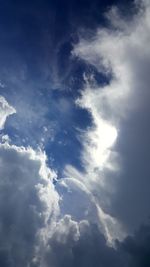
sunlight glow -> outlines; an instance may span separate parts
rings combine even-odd
[[[110,154],[110,150],[114,143],[115,143],[117,136],[117,131],[115,127],[110,124],[102,119],[98,119],[96,122],[96,126],[97,126],[95,130],[91,132],[89,132],[89,136],[90,140],[92,137],[92,146],[91,154],[92,160],[94,163],[95,167],[100,166],[98,167],[103,168]]]

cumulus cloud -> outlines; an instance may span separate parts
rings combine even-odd
[[[5,99],[4,97],[0,96],[0,130],[3,129],[6,119],[9,115],[14,114],[16,112],[14,108],[8,104],[8,103]]]
[[[108,246],[104,237],[99,230],[95,224],[90,224],[86,221],[81,221],[77,223],[70,218],[70,216],[65,216],[58,224],[50,240],[49,241],[49,245],[47,250],[45,260],[46,258],[46,266],[50,266],[49,265],[57,267],[61,266],[64,267],[68,266],[72,267],[79,266],[85,266],[92,267],[101,266],[124,266],[124,262],[122,261],[120,256],[118,255],[116,250]]]
[[[18,147],[5,143],[0,145],[0,167],[1,171],[0,178],[0,234],[1,238],[0,245],[0,264],[7,267],[20,266],[44,267],[53,266],[53,267],[68,266],[97,266],[97,260],[100,266],[112,266],[112,260],[115,267],[121,261],[114,249],[108,246],[106,240],[94,221],[90,221],[87,213],[86,220],[82,220],[78,217],[73,220],[71,216],[74,216],[74,212],[70,215],[65,215],[71,212],[69,206],[63,211],[62,205],[59,206],[59,201],[61,197],[69,201],[73,209],[80,209],[81,202],[85,210],[89,208],[89,211],[95,207],[91,205],[89,198],[89,193],[76,182],[65,180],[61,187],[66,187],[71,193],[70,198],[67,199],[61,188],[55,189],[52,182],[56,174],[46,166],[45,161],[46,159],[44,154],[40,152],[36,152],[30,148]],[[77,203],[76,207],[72,205],[73,201]],[[65,200],[64,206],[68,203]],[[76,202],[79,197],[79,203]],[[84,213],[81,207],[81,213]],[[93,212],[93,218],[96,216]]]
[[[26,149],[22,147],[11,146],[7,143],[0,145],[0,167],[1,171],[0,176],[0,234],[1,238],[0,245],[0,261],[2,266],[36,266],[37,262],[40,261],[41,251],[45,244],[53,224],[59,211],[58,203],[59,197],[54,188],[52,181],[55,175],[51,170],[46,167],[45,160],[45,156],[41,153],[37,153],[30,148]]]
[[[137,156],[131,150],[141,138],[141,147],[143,143],[143,135],[140,131],[142,126],[146,129],[148,118],[144,122],[143,117],[138,120],[135,114],[147,114],[149,103],[148,99],[149,93],[149,78],[148,71],[150,64],[149,34],[150,30],[150,6],[148,1],[142,1],[139,13],[134,15],[130,22],[122,18],[115,8],[108,15],[111,25],[110,29],[99,29],[94,37],[88,41],[82,38],[74,50],[74,54],[94,65],[98,70],[112,77],[109,83],[99,87],[92,77],[86,79],[86,86],[76,104],[88,110],[92,116],[93,124],[82,135],[81,140],[83,147],[81,158],[84,169],[83,173],[70,166],[66,166],[65,174],[72,178],[64,178],[54,186],[53,181],[56,177],[55,172],[49,169],[46,164],[46,158],[45,153],[28,148],[10,145],[8,136],[3,136],[3,142],[0,146],[0,258],[0,265],[4,267],[49,267],[70,267],[81,266],[94,267],[98,266],[103,267],[116,267],[149,266],[149,226],[142,227],[132,236],[126,238],[122,241],[114,241],[114,247],[110,246],[109,242],[125,233],[125,229],[129,230],[133,223],[133,229],[140,224],[148,214],[149,207],[142,210],[139,204],[136,213],[136,199],[142,189],[143,200],[139,203],[143,206],[149,203],[149,182],[147,173],[143,186],[141,181],[142,173],[140,175],[131,168],[132,163],[136,164]],[[3,129],[6,118],[16,111],[1,97],[0,125]],[[136,119],[133,138],[131,139],[129,130]],[[127,151],[122,147],[121,142],[126,142]],[[118,156],[122,158],[123,163],[120,168]],[[114,182],[115,176],[120,176],[120,186],[118,180]],[[119,222],[125,226],[123,232]],[[141,169],[140,155],[138,161]],[[135,131],[138,129],[137,135],[135,139]],[[122,212],[122,202],[125,206]],[[145,138],[146,144],[149,139]]]
[[[140,225],[145,218],[150,215],[146,205],[149,198],[149,190],[144,189],[149,188],[148,175],[148,164],[143,161],[144,151],[141,146],[146,147],[149,138],[144,139],[145,134],[149,129],[147,115],[149,111],[149,85],[150,49],[149,45],[150,37],[150,6],[148,1],[137,1],[134,3],[136,12],[129,18],[124,17],[117,8],[113,8],[107,15],[109,22],[109,28],[98,28],[97,32],[91,37],[80,36],[80,41],[74,48],[73,54],[88,63],[94,65],[97,70],[108,76],[109,82],[103,85],[97,85],[92,75],[91,77],[85,76],[86,86],[77,102],[80,107],[87,109],[92,116],[93,124],[81,137],[83,148],[81,158],[85,171],[83,174],[85,178],[83,182],[92,193],[96,196],[98,205],[106,212],[114,216],[129,230],[134,229]],[[75,171],[72,174],[71,167],[66,167],[65,175],[72,176]],[[143,199],[139,198],[139,192],[142,190]],[[138,172],[136,172],[136,160],[138,163]],[[142,173],[140,167],[145,176],[143,183]],[[135,208],[138,199],[139,209]],[[80,175],[78,174],[75,179],[79,179]],[[142,155],[139,153],[142,149]],[[131,208],[129,208],[131,202]]]
[[[141,226],[132,236],[129,236],[123,240],[123,242],[116,241],[115,248],[108,246],[105,237],[101,233],[98,228],[96,224],[90,224],[85,220],[83,220],[78,223],[76,221],[72,220],[70,216],[67,215],[57,223],[49,242],[45,251],[45,255],[44,259],[43,266],[53,266],[57,267],[62,266],[67,266],[71,267],[80,266],[96,267],[97,265],[101,267],[107,266],[107,267],[111,266],[120,267],[118,266],[129,267],[148,267],[150,263],[150,252],[149,248],[150,240],[150,225],[145,225]]]
[[[19,147],[9,144],[9,138],[5,137],[0,145],[0,167],[1,171],[0,176],[0,234],[1,238],[0,245],[0,264],[7,267],[20,266],[20,265],[25,267],[30,266],[34,267],[61,266],[89,265],[96,266],[98,259],[102,267],[104,262],[108,267],[112,263],[107,254],[108,252],[115,265],[118,260],[117,254],[113,248],[108,247],[105,238],[101,233],[101,229],[97,227],[97,219],[98,213],[97,208],[91,195],[84,186],[79,181],[72,179],[65,179],[57,183],[56,189],[53,184],[53,180],[56,176],[55,172],[49,169],[46,165],[46,157],[44,153],[40,151],[35,151],[31,148]],[[101,257],[97,256],[99,248],[101,251]],[[66,205],[68,201],[71,205]]]

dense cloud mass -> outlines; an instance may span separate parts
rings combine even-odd
[[[45,164],[45,157],[41,154],[37,154],[31,149],[27,149],[20,147],[11,146],[7,143],[0,145],[0,209],[0,266],[34,266],[34,262],[38,261],[39,251],[43,247],[48,234],[49,229],[52,225],[58,213],[58,194],[56,193],[52,184],[54,173],[47,168]]]
[[[135,12],[130,19],[122,15],[121,12],[114,7],[107,15],[109,26],[108,28],[98,28],[97,33],[90,38],[81,36],[79,44],[76,45],[73,53],[90,64],[94,65],[99,71],[105,73],[110,77],[110,81],[102,86],[97,85],[93,77],[86,77],[87,84],[80,98],[78,99],[77,104],[89,110],[93,118],[93,126],[81,137],[84,147],[82,154],[82,161],[85,167],[86,183],[88,187],[96,194],[98,201],[105,211],[109,213],[120,221],[128,231],[132,231],[139,227],[141,223],[149,217],[149,205],[148,205],[150,193],[149,188],[149,147],[148,149],[150,127],[149,126],[149,88],[150,80],[149,76],[150,60],[150,6],[149,1],[136,1],[135,5],[138,9],[138,13]],[[74,174],[67,169],[68,175]]]
[[[101,234],[96,225],[92,224],[89,225],[86,221],[82,221],[78,224],[70,219],[67,215],[62,221],[60,221],[50,241],[50,248],[47,255],[47,261],[50,266],[62,266],[64,267],[69,266],[73,267],[78,266],[85,266],[92,267],[90,266],[96,267],[97,265],[101,267],[104,266],[118,266],[122,265],[123,261],[121,259],[120,255],[117,254],[117,251],[107,245],[104,236]]]
[[[87,110],[91,117],[92,123],[88,128],[80,130],[78,138],[82,146],[80,157],[82,171],[67,163],[63,173],[65,177],[59,177],[57,171],[49,168],[46,153],[39,148],[35,150],[31,147],[15,145],[9,136],[5,135],[4,127],[7,117],[15,113],[15,109],[8,103],[4,97],[0,97],[0,127],[2,140],[0,144],[0,266],[5,267],[105,267],[150,267],[150,226],[147,220],[149,216],[150,187],[149,174],[149,136],[150,132],[149,119],[150,49],[149,45],[150,37],[150,6],[149,1],[135,1],[135,11],[130,19],[125,17],[116,8],[112,8],[107,14],[108,23],[107,28],[98,28],[96,33],[80,36],[79,41],[74,47],[73,55],[106,76],[109,80],[100,86],[93,74],[85,73],[84,78],[85,87],[81,92],[80,97],[76,98],[75,104],[83,110]],[[47,120],[48,108],[44,97],[42,109],[38,112],[40,119],[44,117],[44,121],[38,123],[38,117],[35,112],[39,107],[39,101],[33,108],[33,122],[43,129]],[[68,114],[71,109],[64,97],[56,105],[52,113],[59,110],[61,119]],[[24,112],[29,112],[22,109],[21,119]],[[26,119],[30,118],[31,114],[27,114]],[[49,132],[48,126],[45,130]]]
[[[56,228],[55,232],[50,240],[50,245],[46,256],[47,266],[72,266],[70,267],[80,266],[97,267],[95,266],[106,267],[117,267],[121,266],[126,267],[148,267],[150,263],[150,225],[144,225],[136,232],[134,236],[129,236],[121,243],[117,241],[115,249],[107,245],[106,241],[104,237],[99,231],[96,225],[90,225],[86,222],[82,221],[78,224],[72,221],[67,215],[64,220],[60,221]]]

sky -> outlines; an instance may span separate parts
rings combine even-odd
[[[141,267],[150,267],[150,154],[149,150],[150,142],[150,72],[150,0],[85,0],[34,0],[28,1],[20,0],[0,0],[0,7],[0,266],[7,267]]]

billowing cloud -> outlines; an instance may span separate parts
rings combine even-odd
[[[53,186],[52,181],[55,175],[51,170],[46,167],[45,160],[45,155],[41,153],[37,153],[30,148],[26,149],[22,147],[11,146],[7,143],[0,145],[0,209],[0,258],[1,266],[35,266],[34,264],[40,260],[41,254],[40,252],[45,244],[53,224],[55,221],[59,211],[58,203],[59,197]]]
[[[0,146],[0,265],[4,267],[76,267],[97,267],[116,267],[149,266],[149,226],[142,227],[132,236],[127,236],[122,242],[114,239],[121,238],[137,227],[147,218],[149,211],[149,198],[150,194],[149,187],[149,151],[145,149],[149,139],[150,130],[148,126],[149,102],[149,84],[150,50],[149,46],[150,32],[150,6],[148,1],[141,1],[138,12],[128,22],[114,7],[108,14],[110,25],[109,29],[98,29],[97,33],[90,40],[82,38],[74,50],[74,54],[91,64],[100,72],[104,73],[110,79],[108,83],[102,86],[97,85],[93,77],[85,77],[85,88],[81,93],[81,97],[77,99],[76,104],[90,113],[93,124],[79,136],[83,147],[81,154],[81,160],[84,171],[80,171],[68,164],[63,173],[71,178],[57,179],[56,173],[47,166],[45,152],[36,151],[29,147],[17,146],[9,143],[9,135],[3,135],[2,142]],[[3,128],[7,117],[16,111],[1,96],[0,101],[0,127]],[[70,104],[64,100],[59,102],[60,107],[64,110],[66,117],[70,110]],[[41,111],[41,117],[46,116],[48,108],[44,106],[45,111]],[[36,107],[32,116],[35,121],[36,109]],[[144,150],[148,153],[143,158]],[[29,112],[26,118],[31,118]],[[141,191],[142,197],[138,198]],[[36,121],[38,125],[38,115]],[[113,238],[113,247],[111,242]],[[42,127],[46,125],[42,123]]]
[[[85,76],[86,84],[77,103],[81,107],[87,109],[92,116],[93,124],[88,130],[82,133],[81,140],[83,147],[81,158],[85,171],[83,175],[85,178],[83,182],[87,187],[96,197],[100,207],[106,212],[119,219],[128,230],[132,230],[139,226],[149,215],[147,205],[149,197],[149,182],[148,178],[149,166],[145,156],[145,161],[142,147],[146,147],[149,130],[147,114],[149,114],[149,88],[150,80],[149,76],[150,60],[150,49],[149,45],[150,37],[150,6],[148,1],[136,1],[135,6],[138,11],[126,18],[116,8],[112,8],[107,15],[109,28],[98,28],[97,32],[91,37],[80,36],[80,42],[74,48],[73,54],[83,60],[92,65],[100,72],[104,73],[108,78],[109,82],[102,85],[98,85],[92,76]],[[75,172],[70,172],[71,168],[67,166],[65,174],[71,177]],[[139,191],[142,195],[142,201],[139,197]],[[80,175],[75,176],[78,180]],[[137,200],[139,208],[137,210]],[[138,165],[136,168],[136,161]]]
[[[103,266],[124,266],[120,256],[118,255],[116,250],[108,246],[104,237],[99,230],[95,224],[90,224],[86,221],[81,221],[77,224],[75,221],[71,220],[70,216],[65,216],[57,225],[52,237],[49,242],[49,247],[48,247],[45,259],[46,259],[46,267],[51,266],[60,267],[60,266],[64,267],[69,266],[71,267],[80,266],[96,267],[97,265],[102,267]]]
[[[18,147],[6,143],[0,145],[0,167],[1,171],[0,178],[0,234],[1,238],[0,245],[0,265],[8,267],[19,266],[46,267],[51,266],[55,267],[66,266],[74,266],[78,263],[78,266],[96,266],[98,261],[100,266],[112,266],[112,260],[115,267],[121,261],[114,249],[108,246],[106,240],[94,221],[92,223],[92,216],[96,218],[96,208],[90,202],[90,197],[88,192],[77,182],[67,179],[61,185],[71,192],[70,199],[66,197],[60,185],[58,189],[59,195],[55,189],[52,182],[56,174],[47,167],[45,163],[46,158],[44,154],[40,152],[36,152],[30,148]],[[80,217],[84,209],[86,214],[84,215],[86,219],[81,221],[79,217],[72,220],[71,215],[75,217],[75,211],[70,215],[65,215],[71,212],[71,207],[67,206],[67,200],[74,211],[80,209]],[[59,203],[60,197],[66,198],[65,203],[65,211]],[[88,212],[93,212],[93,215],[88,216]],[[77,205],[75,208],[75,202]]]
[[[122,242],[116,241],[115,248],[108,246],[105,237],[101,233],[98,228],[96,224],[89,224],[87,220],[83,220],[77,223],[76,221],[72,220],[70,216],[67,215],[57,223],[52,235],[49,240],[45,253],[43,264],[42,266],[55,266],[53,267],[67,266],[71,267],[80,266],[96,267],[97,265],[102,267],[107,266],[105,267],[113,266],[117,267],[121,266],[126,267],[135,267],[133,266],[144,267],[142,266],[148,267],[150,262],[150,253],[149,249],[150,237],[150,225],[145,225],[141,226],[138,230],[133,236],[129,236]]]
[[[96,266],[98,260],[102,267],[104,262],[109,267],[112,259],[115,265],[119,261],[116,251],[112,248],[108,247],[106,239],[101,232],[103,230],[97,227],[97,223],[98,211],[91,194],[79,181],[72,179],[65,179],[59,182],[55,188],[52,180],[56,178],[56,173],[46,166],[46,157],[44,153],[40,151],[35,151],[31,148],[18,147],[14,145],[9,145],[9,138],[4,138],[3,142],[0,146],[0,167],[1,171],[0,176],[0,234],[1,238],[0,245],[0,265],[8,267],[19,266],[46,267],[50,265],[55,267],[60,266],[75,266],[77,263],[80,267],[83,264]],[[101,256],[99,256],[98,249],[101,249]]]

